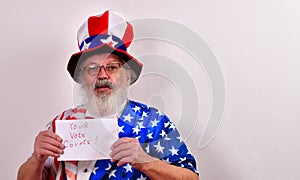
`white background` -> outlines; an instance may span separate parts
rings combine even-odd
[[[215,54],[222,69],[226,88],[226,106],[222,123],[213,141],[203,149],[199,149],[199,140],[205,124],[205,120],[199,120],[192,134],[186,141],[196,157],[201,175],[201,179],[208,180],[264,180],[268,179],[277,180],[293,180],[300,179],[300,145],[299,141],[300,133],[299,110],[300,88],[299,63],[300,31],[300,3],[295,0],[233,0],[223,1],[219,0],[201,1],[196,0],[184,1],[164,1],[154,0],[150,1],[124,0],[81,1],[77,0],[54,1],[45,1],[29,0],[27,1],[1,1],[1,27],[0,31],[1,39],[0,49],[1,53],[0,80],[1,84],[1,123],[0,127],[1,151],[1,179],[15,179],[18,167],[32,154],[34,138],[41,129],[56,115],[64,110],[73,106],[73,83],[66,70],[66,64],[71,54],[77,51],[76,33],[79,26],[88,16],[97,14],[105,9],[110,8],[122,13],[129,20],[148,17],[154,17],[172,20],[189,27],[203,38]],[[199,97],[211,97],[208,83],[203,83],[203,91],[199,90]],[[202,108],[209,110],[211,99],[207,98]],[[198,77],[194,76],[195,83]]]

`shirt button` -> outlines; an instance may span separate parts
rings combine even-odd
[[[83,170],[84,173],[87,173],[88,171],[87,167],[86,169]]]

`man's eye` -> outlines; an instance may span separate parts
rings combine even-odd
[[[87,69],[89,73],[91,73],[98,72],[99,68],[100,67],[94,66],[96,67],[90,67]]]
[[[117,69],[117,66],[110,66],[107,68],[112,69]]]
[[[96,67],[89,67],[89,70],[97,70],[99,68],[95,66]]]
[[[106,69],[109,71],[113,71],[117,69],[119,67],[112,65],[108,66],[106,66]]]

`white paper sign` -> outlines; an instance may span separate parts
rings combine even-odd
[[[56,120],[56,133],[63,139],[63,143],[65,146],[64,152],[58,159],[59,161],[74,160],[89,160],[106,159],[110,159],[110,148],[113,143],[118,139],[118,131],[117,118],[110,118],[106,119],[94,119],[72,120]]]

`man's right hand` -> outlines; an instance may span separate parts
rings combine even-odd
[[[41,164],[45,162],[49,156],[57,157],[61,154],[63,153],[64,145],[62,144],[62,140],[58,135],[54,133],[50,130],[45,130],[47,131],[42,131],[39,133],[35,139],[34,147],[34,151],[32,157],[33,158],[39,163]]]

